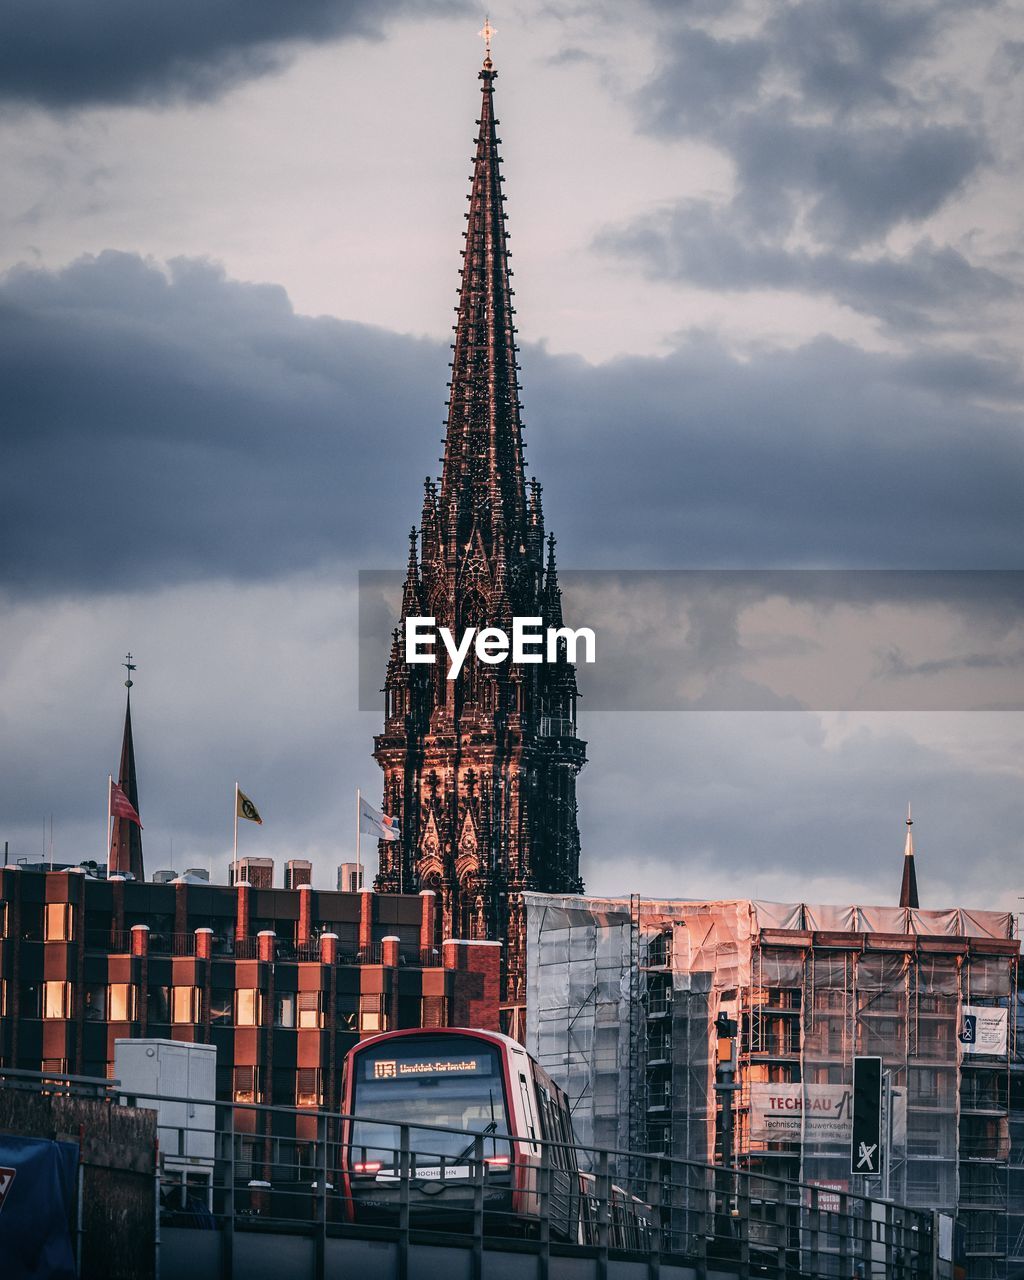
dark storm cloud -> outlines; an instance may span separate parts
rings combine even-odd
[[[444,348],[355,324],[295,316],[282,288],[228,283],[218,269],[197,261],[172,263],[170,277],[133,255],[109,252],[56,273],[13,271],[0,289],[0,336],[6,453],[4,474],[5,580],[27,590],[56,585],[124,587],[223,574],[245,578],[268,576],[321,562],[358,545],[366,556],[387,545],[379,512],[396,491],[409,495],[402,526],[415,510],[416,483],[437,453],[446,359]],[[432,424],[426,405],[439,404]]]
[[[339,560],[364,567],[402,564],[405,530],[418,516],[422,476],[437,469],[448,347],[355,324],[296,316],[281,288],[232,283],[210,264],[180,261],[164,272],[132,255],[108,253],[54,273],[21,268],[0,282],[0,396],[5,406],[5,464],[0,482],[3,585],[19,592],[135,587],[221,576],[251,581]],[[564,563],[573,567],[812,566],[1018,568],[1024,561],[1018,502],[1024,483],[1020,374],[1009,360],[873,355],[829,339],[739,359],[713,340],[694,333],[666,357],[623,357],[597,367],[528,347],[523,358],[531,467],[542,481]]]
[[[961,251],[923,239],[904,255],[882,254],[872,257],[853,257],[834,250],[790,249],[759,233],[734,211],[718,209],[707,200],[684,201],[600,234],[596,243],[601,251],[637,261],[652,280],[688,282],[711,290],[742,291],[769,289],[827,295],[858,312],[878,317],[897,332],[962,326],[965,307],[979,310],[991,303],[1019,297],[1019,287],[1002,275],[971,263]]]
[[[859,0],[806,0],[763,7],[757,23],[743,34],[718,34],[714,17],[687,8],[671,11],[658,41],[662,64],[633,100],[641,128],[664,139],[695,138],[727,154],[734,169],[734,195],[717,205],[691,199],[607,233],[601,245],[641,260],[650,271],[709,288],[779,288],[825,294],[894,326],[944,324],[951,310],[964,324],[965,310],[1007,295],[1013,288],[1006,279],[967,260],[959,249],[926,243],[897,259],[877,249],[893,229],[922,223],[967,189],[992,156],[976,94],[928,62],[973,5]]]
[[[0,8],[0,99],[59,109],[102,104],[216,99],[241,81],[279,68],[286,60],[288,43],[378,36],[382,9],[370,0],[178,0],[171,3],[141,3],[137,0],[6,0]],[[387,17],[415,10],[437,13],[464,7],[444,0],[401,0],[387,8]]]
[[[714,341],[694,334],[664,359],[621,358],[595,368],[573,360],[531,361],[526,403],[534,404],[531,460],[544,470],[562,531],[566,506],[573,510],[572,545],[600,549],[612,566],[838,565],[876,567],[1019,567],[1024,561],[1018,502],[1024,467],[1019,398],[1013,411],[995,412],[977,405],[983,371],[971,365],[958,386],[936,354],[933,374],[918,361],[868,353],[824,337],[790,352],[769,351],[738,360]],[[991,377],[1001,390],[1017,376],[997,361]]]

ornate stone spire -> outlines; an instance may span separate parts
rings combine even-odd
[[[493,102],[495,71],[488,55],[479,76],[483,86],[460,284],[440,500],[445,535],[450,553],[466,546],[475,530],[479,531],[487,555],[494,550],[495,525],[503,521],[509,545],[519,545],[525,532],[526,500],[516,347],[501,172]]]
[[[137,880],[145,880],[141,829],[137,824],[126,818],[114,816],[107,875],[131,873]],[[141,813],[139,802],[138,786],[131,716],[130,691],[133,686],[131,674],[136,668],[130,652],[123,663],[129,674],[125,681],[126,693],[126,706],[121,755],[117,782],[137,813]]]
[[[906,832],[903,874],[900,895],[899,907],[919,909],[919,901],[914,854],[912,830],[913,822],[909,803],[905,822]]]
[[[374,755],[384,772],[384,808],[401,822],[402,841],[380,845],[379,891],[415,885],[438,894],[438,937],[485,937],[506,943],[503,993],[509,1006],[524,1003],[525,927],[522,892],[530,887],[557,894],[581,890],[575,780],[585,761],[585,744],[577,738],[575,669],[568,663],[484,664],[470,654],[455,680],[448,680],[443,651],[435,665],[406,663],[396,638],[387,672],[384,733],[375,738]],[[486,24],[487,53],[480,75],[482,92],[462,263],[442,474],[439,487],[428,477],[424,485],[419,560],[412,544],[403,595],[403,619],[414,608],[461,636],[468,627],[499,626],[508,631],[513,617],[562,619],[553,548],[546,568],[540,484],[526,481],[511,287],[493,97],[495,73]]]

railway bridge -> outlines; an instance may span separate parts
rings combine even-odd
[[[152,1229],[153,1280],[539,1280],[723,1280],[759,1276],[813,1280],[944,1280],[953,1273],[941,1257],[953,1225],[930,1212],[832,1189],[647,1153],[599,1150],[570,1143],[509,1141],[496,1132],[384,1121],[374,1116],[373,1150],[345,1147],[346,1117],[307,1109],[157,1095],[127,1096],[115,1082],[0,1071],[0,1091],[15,1088],[100,1098],[110,1108],[126,1105],[157,1112],[158,1148],[148,1152],[148,1201],[139,1201]],[[83,1234],[103,1219],[79,1180],[78,1257],[91,1254]],[[93,1280],[88,1266],[79,1268],[80,1280]]]

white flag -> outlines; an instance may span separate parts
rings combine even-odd
[[[371,835],[388,842],[397,841],[401,838],[400,824],[397,819],[382,813],[369,804],[364,798],[360,795],[359,826],[360,832]]]

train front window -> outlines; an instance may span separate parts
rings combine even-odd
[[[410,1124],[410,1146],[415,1153],[417,1166],[470,1159],[474,1134],[484,1134],[484,1156],[489,1159],[509,1157],[509,1143],[498,1139],[510,1134],[500,1058],[496,1047],[465,1037],[416,1037],[407,1041],[397,1040],[356,1054],[352,1110],[357,1119],[352,1128],[352,1157],[354,1161],[377,1160],[390,1167],[400,1143],[399,1124]],[[436,1133],[415,1126],[436,1125],[461,1131],[454,1133]]]

